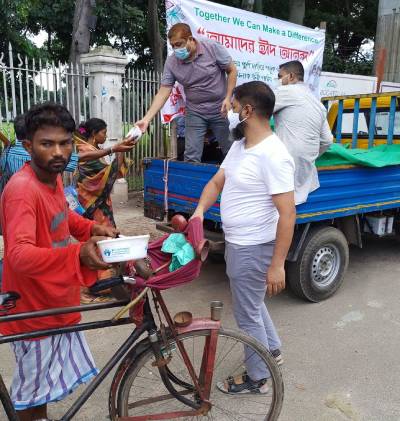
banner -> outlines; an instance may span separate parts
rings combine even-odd
[[[254,13],[202,0],[165,0],[166,9],[167,29],[179,22],[187,23],[191,28],[194,37],[200,40],[204,37],[217,41],[226,47],[237,67],[238,73],[238,85],[247,82],[257,80],[270,84],[277,76],[280,64],[293,60],[301,61],[305,69],[305,81],[314,93],[318,96],[319,77],[321,72],[325,39],[325,32],[313,29]],[[171,115],[171,103],[167,101],[168,114]],[[172,107],[177,112],[177,106]]]
[[[180,115],[184,115],[185,111],[185,99],[183,87],[180,84],[176,83],[172,90],[170,96],[161,111],[161,118],[163,124],[169,123],[176,117]]]

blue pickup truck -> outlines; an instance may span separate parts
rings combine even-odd
[[[297,220],[294,238],[287,260],[287,276],[289,285],[295,294],[314,303],[332,296],[342,283],[349,261],[349,245],[362,246],[364,240],[370,236],[380,236],[395,235],[400,232],[400,91],[392,93],[325,98],[323,102],[328,109],[328,120],[336,141],[336,155],[330,151],[317,162],[321,187],[310,195],[307,202],[297,207]],[[144,196],[145,216],[161,221],[167,216],[168,221],[176,212],[190,217],[195,209],[204,186],[217,171],[219,166],[212,164],[196,164],[167,159],[146,158],[144,164]],[[206,236],[211,240],[213,252],[222,254],[223,250],[223,236],[218,202],[205,215]],[[159,229],[168,230],[168,225],[159,224]]]

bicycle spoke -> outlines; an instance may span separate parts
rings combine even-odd
[[[242,333],[224,332],[222,328],[218,333],[217,347],[213,363],[212,383],[209,398],[211,405],[210,411],[204,415],[197,415],[188,404],[176,399],[177,396],[187,399],[191,402],[199,404],[199,395],[196,391],[184,359],[175,341],[171,339],[168,344],[172,357],[167,366],[167,376],[177,395],[171,394],[167,389],[157,368],[151,365],[154,360],[154,356],[151,349],[140,355],[139,360],[134,362],[121,383],[121,416],[130,416],[140,415],[144,418],[154,415],[171,414],[179,418],[179,414],[183,414],[182,420],[241,421],[266,421],[267,419],[276,420],[281,408],[283,387],[281,383],[280,371],[274,366],[269,366],[271,358],[264,350]],[[257,368],[261,373],[272,369],[273,377],[267,382],[270,389],[266,394],[246,394],[234,396],[222,393],[218,388],[216,382],[224,380],[231,375],[235,376],[242,372],[241,367],[248,362],[259,364]],[[186,333],[178,337],[187,354],[196,375],[202,377],[209,367],[204,365],[210,362],[205,358],[210,334],[209,330]]]
[[[238,342],[236,342],[231,348],[227,355],[220,361],[219,365],[223,364],[222,363],[228,356],[236,346]],[[214,368],[216,369],[214,370],[216,370],[220,367],[218,366]]]
[[[219,342],[220,341],[223,339],[225,340],[224,343],[223,347],[222,348],[219,353],[222,355],[223,351],[224,351],[226,346],[228,342],[228,338],[219,338]],[[221,357],[218,357],[215,363],[216,368],[218,367],[219,363],[219,358]]]

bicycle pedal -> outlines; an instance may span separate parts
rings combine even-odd
[[[156,360],[152,362],[152,366],[160,368],[160,367],[164,367],[164,366],[168,365],[172,358],[172,356],[170,356],[166,358],[161,358]]]

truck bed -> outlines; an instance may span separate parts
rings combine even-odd
[[[314,192],[310,194],[307,203],[297,206],[297,223],[301,224],[357,214],[395,208],[399,207],[400,201],[400,164],[382,168],[372,168],[352,166],[326,169],[319,169],[320,188]],[[160,220],[164,210],[165,188],[167,183],[168,210],[174,213],[182,213],[191,214],[195,209],[204,186],[218,170],[218,166],[209,164],[200,164],[176,161],[168,161],[168,172],[166,159],[145,159],[144,184],[144,190],[145,212],[147,216]],[[219,202],[205,214],[205,219],[216,222],[220,222]]]

